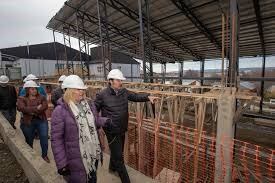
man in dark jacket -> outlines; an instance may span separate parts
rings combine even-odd
[[[16,106],[17,96],[16,91],[14,86],[12,86],[8,85],[9,79],[7,76],[3,75],[1,76],[0,77],[0,112],[2,112],[3,116],[7,119],[13,128],[16,129],[15,124],[14,126],[16,119]]]
[[[51,97],[51,101],[54,106],[54,109],[57,105],[57,103],[58,99],[62,97],[64,93],[64,92],[61,87],[62,84],[66,77],[67,76],[63,75],[58,79],[58,81],[60,85],[52,91]]]
[[[122,87],[122,80],[125,80],[121,71],[116,69],[110,71],[108,75],[109,85],[108,87],[97,94],[95,102],[98,111],[101,111],[101,115],[111,119],[111,123],[103,128],[107,137],[108,142],[111,153],[109,167],[109,171],[118,173],[122,182],[123,183],[129,183],[130,181],[126,168],[124,164],[123,155],[124,149],[125,133],[128,127],[128,101],[139,102],[145,102],[150,101],[153,103],[156,98],[147,94],[137,94],[126,89]]]

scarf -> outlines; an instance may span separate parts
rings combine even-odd
[[[69,102],[69,106],[71,109],[76,120],[76,122],[78,126],[79,134],[79,140],[80,150],[82,161],[84,165],[87,176],[88,179],[89,177],[91,172],[96,171],[96,166],[95,164],[97,160],[100,160],[101,156],[101,151],[100,144],[97,133],[95,123],[95,118],[86,100],[82,100],[79,105],[74,104],[73,101]]]

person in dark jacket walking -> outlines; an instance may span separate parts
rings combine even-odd
[[[5,117],[14,129],[16,129],[15,125],[16,117],[16,106],[17,96],[16,91],[14,86],[8,85],[9,79],[7,76],[3,75],[1,76],[0,77],[0,113],[1,111],[4,117]]]
[[[101,117],[100,118],[93,102],[89,101],[85,98],[85,91],[87,88],[79,76],[75,75],[69,75],[64,81],[61,88],[66,90],[63,97],[59,99],[57,107],[54,109],[51,120],[51,142],[53,153],[58,171],[59,174],[63,175],[66,180],[71,183],[97,183],[97,177],[96,173],[98,164],[102,160],[101,141],[99,135],[101,131],[100,128],[106,123],[108,123],[109,119]]]
[[[130,181],[124,162],[123,152],[124,152],[125,133],[128,128],[128,101],[139,102],[146,102],[151,100],[152,104],[157,97],[150,96],[147,94],[139,94],[129,91],[125,88],[122,88],[122,81],[125,79],[121,71],[117,69],[114,69],[109,72],[107,79],[109,80],[109,86],[97,94],[95,102],[98,111],[101,111],[101,115],[111,119],[109,126],[103,128],[105,132],[109,144],[109,148],[111,153],[109,167],[109,172],[113,173],[117,172],[119,175],[122,183],[129,183]]]
[[[63,75],[58,79],[58,81],[60,85],[52,91],[51,97],[51,101],[54,106],[54,109],[57,105],[57,103],[58,99],[62,97],[64,93],[63,88],[62,90],[61,86],[66,77],[67,76]]]
[[[22,115],[20,127],[25,137],[26,142],[31,146],[29,147],[33,147],[33,143],[35,136],[35,131],[37,130],[39,135],[41,148],[42,150],[42,157],[46,162],[50,163],[50,161],[47,155],[48,147],[48,123],[45,112],[48,108],[48,104],[46,98],[38,93],[38,88],[39,86],[33,81],[27,81],[24,85],[24,89],[26,90],[26,94],[24,97],[22,96],[19,97],[17,103],[17,107],[20,112],[22,112],[23,116]]]

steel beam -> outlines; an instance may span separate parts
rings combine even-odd
[[[79,27],[82,27],[82,29],[85,29],[84,24],[84,19],[83,21],[84,15],[79,12],[76,12],[76,22],[77,34],[79,49],[79,59],[81,63],[81,67],[82,77],[83,79],[87,78],[90,79],[89,58],[88,54],[87,46],[86,37],[84,33],[82,37],[81,36]],[[85,59],[83,58],[85,55]]]
[[[145,0],[146,13],[147,17],[147,22],[146,37],[147,41],[146,42],[146,47],[145,47],[148,53],[149,69],[149,76],[153,77],[153,65],[151,55],[151,38],[150,31],[151,27],[150,22],[150,2],[152,1],[148,0]],[[150,79],[150,83],[153,83],[153,79],[151,77]]]
[[[262,65],[262,76],[264,79],[265,75],[266,53],[265,46],[265,42],[264,38],[262,22],[261,13],[260,9],[259,0],[253,0],[254,10],[255,11],[256,19],[258,30],[261,45],[262,53],[262,58],[263,56]],[[260,103],[260,111],[258,112],[262,113],[263,106],[264,94],[264,81],[261,81],[261,87],[260,94],[261,98]]]
[[[180,62],[179,63],[179,85],[182,85],[183,73],[184,62],[182,61]]]
[[[140,37],[139,39],[140,43],[140,53],[143,63],[143,73],[144,77],[143,75],[144,81],[145,83],[148,82],[148,78],[146,70],[146,60],[144,50],[144,35],[143,28],[144,30],[143,24],[144,26],[143,22],[142,7],[142,3],[141,1],[143,0],[138,0],[138,5],[139,15]]]
[[[230,57],[229,63],[228,76],[229,74],[228,85],[231,87],[237,87],[237,75],[239,55],[239,9],[237,0],[230,0],[230,52],[229,59]]]
[[[69,47],[70,49],[68,49],[71,50],[71,45],[70,36],[70,29],[66,27],[63,27],[63,34],[64,48],[65,58],[67,69],[67,73],[68,75],[73,74],[74,74],[74,66],[73,61],[72,59],[70,64],[68,56],[70,52],[69,50],[69,53],[68,52],[67,47]]]
[[[114,24],[111,24],[108,22],[105,23],[108,25],[108,29],[110,32],[111,33],[115,35],[113,37],[117,37],[120,36],[134,42],[136,42],[137,38],[138,37],[130,33],[130,31],[126,31],[119,28],[119,26]],[[92,24],[97,25],[98,25],[99,18],[88,13],[77,9],[71,5],[67,2],[66,1],[65,5],[71,8],[84,14],[85,16],[85,21],[86,21]],[[168,57],[167,58],[168,61],[170,59],[176,61],[182,60],[182,58],[178,58],[172,54],[168,53],[168,52],[161,49],[152,43],[151,44],[151,50],[160,54],[164,57]],[[104,19],[101,19],[101,24],[106,22]],[[146,49],[145,52],[145,54],[148,58],[148,53]],[[110,41],[113,42],[112,37],[111,37],[110,36]]]
[[[162,80],[162,84],[165,84],[166,72],[166,67],[167,69],[166,64],[166,62],[162,63],[161,64],[161,68]],[[153,79],[152,77],[151,79]]]
[[[151,22],[151,24],[150,22],[152,32],[153,32],[157,34],[165,40],[169,42],[195,58],[201,60],[203,57],[197,53],[190,49],[180,41],[176,38],[170,35],[164,31],[156,25]],[[138,24],[139,22],[139,14],[122,3],[117,0],[106,0],[108,5],[124,15],[137,22]],[[143,15],[143,21],[145,24],[148,20]],[[102,0],[101,0],[99,1],[104,1]]]
[[[193,24],[210,42],[214,44],[217,49],[221,50],[221,44],[215,37],[211,32],[198,18],[195,14],[186,4],[183,0],[171,0],[174,5],[190,20]]]
[[[56,41],[55,32],[53,29],[52,33],[53,32],[54,48],[54,52],[56,60],[57,68],[59,77],[60,75],[59,61],[58,58],[56,48]]]
[[[205,64],[205,60],[203,60],[199,63],[201,63],[200,73],[200,77],[203,78],[204,78]],[[204,80],[202,78],[201,80],[200,83],[201,81],[201,86],[205,85],[204,84]]]

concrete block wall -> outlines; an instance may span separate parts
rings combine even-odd
[[[2,137],[3,137],[5,144],[7,144],[10,150],[16,158],[19,164],[20,164],[24,171],[30,183],[61,183],[65,182],[63,178],[57,174],[56,169],[52,169],[52,167],[43,160],[39,154],[25,143],[25,142],[18,133],[18,131],[14,130],[9,123],[3,116],[0,112],[0,132]]]

